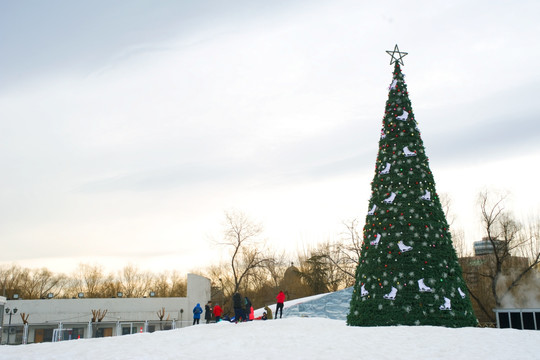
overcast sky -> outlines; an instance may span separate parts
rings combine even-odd
[[[222,238],[224,211],[236,208],[264,226],[264,235],[273,247],[295,254],[298,248],[339,237],[344,219],[365,219],[384,109],[393,68],[385,51],[397,45],[408,54],[404,68],[409,94],[439,191],[452,197],[457,227],[463,228],[469,243],[480,238],[475,201],[477,192],[485,187],[511,191],[514,209],[521,214],[538,213],[540,196],[537,190],[540,158],[539,71],[540,1],[359,1],[355,0],[219,1],[0,1],[0,7],[0,263],[70,272],[81,262],[117,269],[129,264],[156,271],[177,269],[184,272],[216,263],[224,254],[211,243]]]

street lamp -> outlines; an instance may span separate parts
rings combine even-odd
[[[183,322],[183,318],[182,320],[184,309],[181,308],[180,311],[180,326],[182,329]]]
[[[5,311],[7,315],[9,315],[8,333],[7,344],[9,344],[11,328],[11,319],[12,315],[17,313],[18,309],[16,308],[13,309],[7,308],[6,307]]]
[[[223,308],[224,304],[224,287],[222,279],[223,278],[219,278],[219,280],[221,284],[221,305]]]

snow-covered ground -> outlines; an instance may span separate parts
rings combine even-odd
[[[199,325],[174,330],[114,337],[14,346],[0,346],[0,360],[38,359],[42,360],[81,359],[143,359],[147,360],[186,359],[349,359],[440,359],[463,360],[484,358],[492,360],[503,359],[537,359],[540,355],[540,331],[527,331],[508,329],[469,328],[455,329],[425,326],[411,327],[406,326],[386,327],[347,327],[345,321],[351,294],[351,288],[336,293],[319,295],[285,302],[284,319],[250,322],[237,324],[226,322]],[[255,311],[257,317],[262,314],[262,308]]]
[[[94,339],[66,341],[62,342],[0,347],[0,359],[38,359],[42,360],[77,359],[217,359],[392,359],[491,359],[537,359],[540,353],[540,332],[505,329],[470,328],[456,329],[423,326],[415,327],[348,327],[343,320],[295,317],[275,320],[257,321],[236,324],[223,322],[215,324],[193,326],[176,330]]]

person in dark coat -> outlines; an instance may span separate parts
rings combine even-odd
[[[206,324],[209,324],[212,318],[212,303],[213,302],[209,301],[208,302],[205,306],[205,316]]]
[[[235,322],[242,321],[245,319],[243,309],[242,298],[239,292],[236,292],[233,296],[233,307],[235,315]]]
[[[193,310],[193,325],[198,324],[199,324],[200,318],[203,311],[203,310],[198,302],[197,304]]]

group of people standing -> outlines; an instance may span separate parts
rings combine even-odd
[[[232,298],[233,302],[234,316],[234,321],[237,322],[253,320],[254,318],[253,308],[251,302],[248,297],[242,298],[239,292],[236,292]]]
[[[255,320],[253,307],[251,302],[247,296],[243,298],[238,291],[232,297],[233,302],[234,316],[230,321],[238,322]],[[212,306],[212,302],[210,301],[205,305],[204,314],[207,325],[212,319],[212,314],[215,318],[215,322],[219,322],[222,318],[223,311],[219,304]],[[280,291],[276,297],[277,303],[276,302],[275,318],[278,319],[278,311],[280,319],[282,317],[285,299],[285,295],[283,291]],[[203,310],[199,303],[193,308],[193,325],[200,323],[200,320]],[[265,304],[263,315],[259,319],[264,320],[273,319],[271,309]]]
[[[212,319],[212,315],[214,315],[216,323],[220,321],[223,311],[219,304],[212,306],[212,302],[208,300],[208,302],[205,306],[204,312],[204,316],[207,325]],[[193,325],[199,324],[201,316],[203,310],[199,303],[193,308]]]

